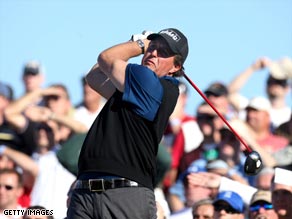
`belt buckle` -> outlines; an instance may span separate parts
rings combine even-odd
[[[89,179],[89,190],[92,192],[101,192],[105,191],[104,183],[104,179]]]

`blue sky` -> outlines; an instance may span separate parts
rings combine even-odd
[[[82,93],[80,79],[94,64],[99,53],[104,49],[115,44],[128,40],[132,34],[139,33],[145,30],[157,31],[169,27],[175,27],[181,30],[188,37],[190,51],[185,66],[186,72],[198,87],[204,91],[211,82],[220,81],[227,84],[239,73],[259,57],[265,56],[275,59],[292,55],[292,0],[183,0],[179,1],[169,0],[150,0],[146,1],[124,0],[77,0],[0,0],[0,80],[12,84],[17,98],[23,93],[23,87],[21,79],[23,64],[30,59],[39,60],[45,68],[46,74],[45,86],[58,82],[64,83],[68,87],[73,104],[77,104],[81,99]],[[263,70],[253,76],[242,90],[243,94],[248,97],[265,94],[265,82],[268,72]],[[192,114],[202,99],[195,91],[191,89],[187,111]],[[135,58],[132,62],[140,62],[140,58]]]

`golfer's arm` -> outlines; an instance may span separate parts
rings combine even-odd
[[[127,61],[131,58],[141,55],[142,51],[137,42],[124,42],[126,43],[119,44],[103,51],[99,56],[98,59],[99,67],[101,70],[103,72],[108,76],[116,88],[122,92],[124,91],[125,75],[127,63]],[[146,44],[150,42],[146,42],[145,44]],[[145,40],[143,41],[147,41],[149,40]]]
[[[99,67],[98,63],[96,63],[89,72],[86,76],[86,80],[89,86],[97,92],[102,96],[107,99],[109,99],[115,91],[116,89],[115,87],[107,75],[102,72]]]

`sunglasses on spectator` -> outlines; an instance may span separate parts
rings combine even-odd
[[[1,185],[0,183],[0,188],[4,187],[7,191],[8,189],[8,191],[13,189],[14,187],[10,185]]]
[[[273,209],[273,205],[271,204],[256,204],[258,205],[254,205],[250,206],[250,211],[254,212],[259,211],[260,208],[264,208],[265,210],[269,210]]]
[[[219,212],[223,210],[227,213],[230,214],[239,214],[240,212],[234,209],[230,206],[226,205],[215,205],[214,207],[215,211]]]

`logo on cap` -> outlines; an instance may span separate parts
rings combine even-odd
[[[181,38],[176,32],[170,29],[166,30],[162,30],[159,34],[163,34],[167,35],[173,39],[174,41],[178,42]]]

